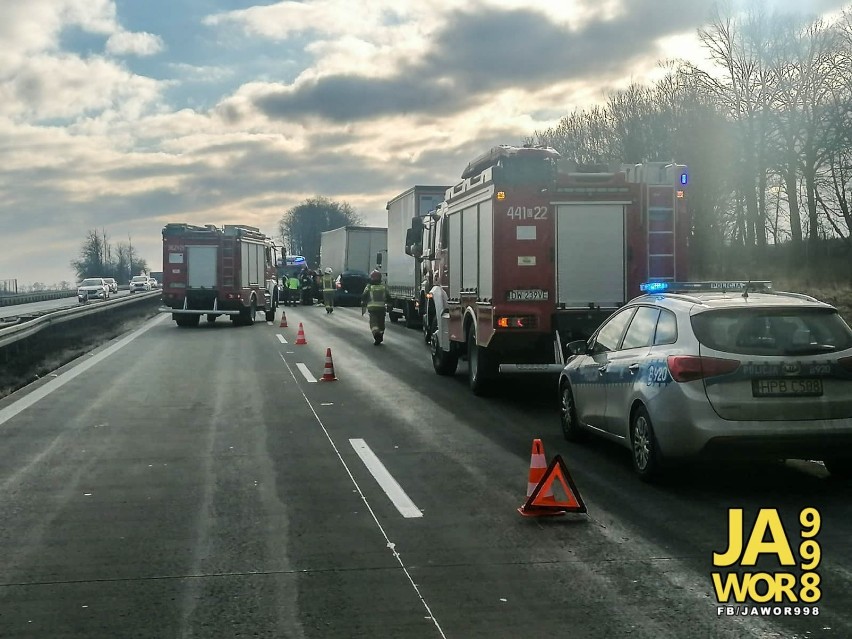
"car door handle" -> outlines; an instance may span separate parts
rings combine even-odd
[[[598,368],[599,374],[603,374],[606,370],[608,366],[609,365],[604,365],[599,367]]]
[[[628,370],[632,371],[631,372],[631,373],[635,373],[639,368],[639,364],[637,363],[633,363],[628,366]]]

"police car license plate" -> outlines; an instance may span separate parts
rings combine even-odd
[[[768,379],[752,380],[752,389],[754,397],[772,397],[823,396],[822,380],[809,378],[781,378],[779,379]]]
[[[508,301],[545,301],[549,299],[549,291],[538,289],[527,289],[525,290],[510,290],[508,294]]]

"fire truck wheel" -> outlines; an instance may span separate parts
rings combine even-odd
[[[430,344],[430,348],[434,370],[439,375],[453,375],[456,371],[458,363],[458,354],[454,351],[446,351],[442,350],[438,342],[438,338],[437,331],[432,333]]]
[[[193,327],[198,326],[200,319],[200,315],[180,315],[175,318],[175,321],[178,327]]]
[[[434,334],[437,329],[437,321],[435,315],[434,304],[429,304],[427,315],[426,315],[422,324],[423,328],[424,340],[427,345],[431,344],[432,335]]]
[[[255,317],[257,310],[256,301],[253,297],[249,308],[241,308],[238,319],[235,323],[236,325],[245,326],[250,326],[254,324]]]
[[[392,323],[397,323],[400,318],[400,314],[396,312],[392,311],[387,315]]]
[[[474,328],[471,328],[468,334],[468,342],[467,346],[468,360],[468,375],[470,388],[474,395],[481,396],[486,395],[492,386],[494,377],[496,372],[492,359],[486,348],[481,347],[476,344],[476,333]]]

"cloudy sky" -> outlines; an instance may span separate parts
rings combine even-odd
[[[17,278],[20,284],[75,279],[69,262],[76,257],[87,228],[103,229],[113,243],[130,239],[155,270],[161,270],[160,230],[165,222],[250,223],[273,235],[283,211],[315,194],[350,203],[370,224],[385,225],[385,202],[413,184],[452,184],[471,158],[497,143],[516,144],[532,132],[552,126],[569,111],[604,100],[607,91],[654,76],[656,60],[669,57],[701,58],[694,31],[706,20],[711,5],[703,0],[319,0],[272,2],[245,0],[0,0],[0,279]],[[835,11],[845,3],[832,0],[766,0],[766,7],[811,15]]]

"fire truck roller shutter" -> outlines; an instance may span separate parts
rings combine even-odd
[[[475,204],[466,208],[462,211],[462,286],[463,290],[469,290],[477,288],[478,282],[478,250],[479,242],[478,205]]]
[[[460,213],[455,213],[448,216],[449,228],[449,249],[448,253],[449,271],[449,298],[458,300],[461,287],[462,278],[461,280],[461,256],[462,246],[461,242],[462,220]]]
[[[591,303],[605,307],[610,307],[625,302],[624,213],[624,203],[585,203],[561,204],[557,206],[557,288],[557,302],[568,307],[584,307]]]
[[[218,246],[214,245],[186,245],[188,281],[186,286],[191,289],[196,288],[202,288],[211,289],[216,287],[217,281],[217,272]]]
[[[488,200],[479,204],[479,244],[478,293],[479,299],[491,299],[493,295],[493,236],[494,232],[493,205],[492,201]]]

